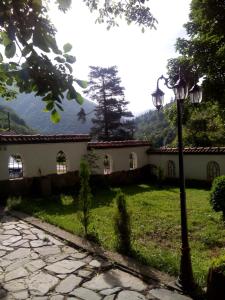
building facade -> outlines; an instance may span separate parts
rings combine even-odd
[[[25,181],[29,186],[30,178],[46,178],[46,176],[54,176],[56,186],[59,181],[60,175],[64,176],[64,181],[69,181],[69,177],[65,177],[68,174],[72,174],[78,172],[81,158],[94,153],[95,159],[95,168],[94,173],[98,174],[107,175],[124,171],[130,171],[141,168],[148,165],[154,166],[156,171],[160,169],[165,178],[179,178],[178,151],[176,148],[168,148],[152,149],[148,141],[136,141],[90,142],[90,136],[86,135],[12,135],[2,134],[0,137],[0,179],[1,187],[9,188],[22,185],[19,181]],[[191,179],[207,181],[211,181],[217,176],[225,174],[225,148],[216,148],[218,147],[204,148],[184,148],[184,166],[186,179]]]

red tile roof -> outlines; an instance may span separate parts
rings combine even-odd
[[[186,153],[189,154],[224,154],[225,152],[225,147],[187,147],[183,149],[183,153],[186,154]],[[151,154],[157,154],[164,153],[173,154],[177,154],[178,152],[178,148],[174,148],[162,147],[158,149],[149,149],[148,153]]]
[[[128,147],[135,147],[146,146],[150,146],[150,142],[149,141],[131,140],[127,140],[123,141],[116,141],[98,142],[89,142],[88,145],[88,149],[94,148],[95,149],[115,148]]]
[[[41,134],[34,135],[30,135],[6,134],[0,134],[0,144],[27,144],[48,143],[58,143],[63,142],[61,143],[70,142],[86,142],[90,141],[90,136],[85,134],[64,135],[63,134],[53,135],[39,135]]]

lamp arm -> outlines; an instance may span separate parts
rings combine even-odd
[[[168,87],[166,88],[173,89],[173,85],[172,87],[169,83],[169,78],[164,77],[164,75],[161,75],[157,80],[157,89],[159,86],[159,81],[163,79],[164,80],[164,84]]]

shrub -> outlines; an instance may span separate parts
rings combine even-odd
[[[225,290],[225,256],[222,256],[218,258],[214,260],[213,259],[212,265],[209,270],[207,280],[207,299],[209,300],[213,300],[215,299],[220,300],[224,300]]]
[[[222,176],[215,178],[212,185],[210,196],[210,202],[212,206],[212,207],[216,212],[221,211],[222,211],[223,215],[223,219],[225,220],[225,176]]]
[[[21,197],[9,197],[7,200],[7,206],[8,210],[18,209],[22,201]]]
[[[127,209],[126,201],[124,193],[121,192],[121,190],[118,190],[116,197],[116,201],[117,209],[114,218],[114,226],[117,239],[117,249],[120,253],[128,255],[131,253],[131,234],[130,217],[129,213]]]
[[[80,183],[81,185],[79,195],[79,207],[81,212],[81,216],[80,219],[82,224],[84,228],[85,237],[89,236],[88,235],[88,227],[90,223],[90,212],[92,196],[90,187],[89,182],[90,176],[90,172],[88,164],[86,160],[82,159],[80,163],[80,174],[79,172],[80,178]]]

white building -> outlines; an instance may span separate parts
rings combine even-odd
[[[95,173],[109,176],[116,174],[120,177],[120,172],[128,171],[133,172],[149,165],[154,166],[153,170],[157,173],[157,169],[161,170],[165,178],[178,178],[178,152],[176,148],[168,148],[152,149],[148,141],[137,141],[99,142],[90,142],[90,137],[87,135],[12,135],[2,134],[0,137],[0,189],[3,194],[27,192],[34,188],[35,183],[39,185],[36,189],[40,188],[50,192],[52,187],[61,187],[72,186],[78,176],[79,165],[81,158],[89,153],[92,148],[95,151],[97,158],[96,162],[97,166]],[[204,148],[184,148],[184,166],[186,179],[191,179],[207,181],[212,181],[213,178],[219,175],[225,174],[225,148]]]

